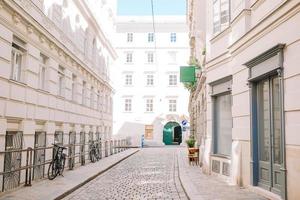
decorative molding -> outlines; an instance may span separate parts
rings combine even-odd
[[[20,23],[21,19],[19,15],[15,12],[14,13],[12,16],[13,21],[16,25]]]
[[[29,24],[27,27],[27,31],[29,34],[33,33],[33,29],[32,25]]]

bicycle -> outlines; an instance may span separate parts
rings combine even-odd
[[[60,146],[56,144],[53,144],[56,151],[53,159],[50,163],[48,169],[48,178],[49,180],[53,180],[58,175],[62,175],[64,170],[65,165],[66,155],[63,151],[67,147]]]
[[[95,143],[93,142],[95,141],[92,141],[91,148],[89,154],[91,162],[93,163],[100,160],[99,150],[98,149]]]

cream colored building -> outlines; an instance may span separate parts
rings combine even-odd
[[[181,122],[188,119],[188,93],[179,81],[179,74],[180,66],[186,66],[189,57],[188,38],[188,31],[185,14],[177,16],[155,16],[154,21],[155,33],[153,27],[152,16],[118,16],[116,23],[116,31],[115,46],[118,53],[119,57],[114,66],[114,75],[113,80],[116,91],[114,98],[114,134],[131,138],[133,146],[141,146],[142,135],[144,135],[145,145],[154,146],[168,144],[183,144],[188,131],[181,128]]]
[[[110,84],[109,71],[111,65],[116,58],[116,53],[110,42],[108,33],[113,30],[114,12],[115,1],[79,1],[63,0],[59,1],[45,0],[26,0],[22,1],[0,0],[0,147],[0,151],[50,146],[54,143],[66,144],[86,142],[95,139],[107,140],[111,138],[112,126],[112,88]],[[25,163],[25,154],[14,153],[5,155],[0,153],[0,172],[16,169]],[[24,181],[24,170],[20,173],[16,172],[8,175],[0,176],[0,190],[5,191],[16,187]],[[34,155],[35,162],[42,162],[51,158],[52,154],[49,150],[39,155]],[[43,171],[35,172],[34,179],[42,178]],[[75,164],[80,161],[76,157]],[[75,152],[80,151],[77,146]]]
[[[248,187],[272,199],[279,198],[293,200],[300,199],[299,185],[298,181],[300,177],[300,138],[298,132],[300,125],[300,90],[299,86],[300,80],[299,58],[300,42],[300,0],[238,0],[234,1],[224,0],[215,0],[207,1],[206,10],[203,14],[206,18],[206,60],[205,64],[206,82],[206,99],[207,103],[206,122],[206,137],[203,143],[204,152],[203,167],[209,173],[223,177],[235,184]]]

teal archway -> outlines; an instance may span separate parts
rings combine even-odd
[[[165,145],[179,145],[182,141],[182,133],[181,126],[176,122],[169,122],[164,126],[163,131],[163,141]]]

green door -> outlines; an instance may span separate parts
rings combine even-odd
[[[163,133],[163,141],[165,145],[171,145],[175,143],[173,142],[177,142],[179,144],[178,142],[180,141],[181,143],[181,138],[180,138],[175,138],[174,135],[174,128],[179,126],[180,127],[180,125],[178,123],[174,122],[169,122],[164,126]],[[181,137],[181,133],[179,134],[178,133],[178,137],[180,136]],[[180,128],[180,132],[181,132],[181,130]],[[177,140],[179,141],[174,141]]]

